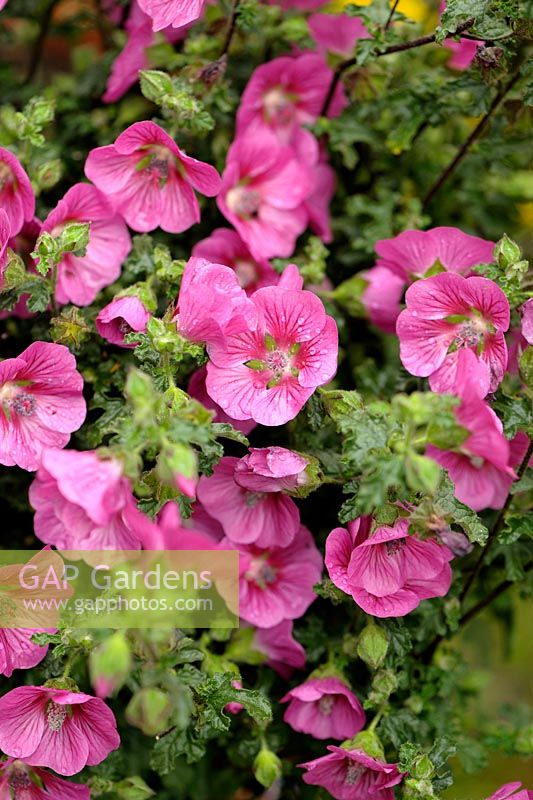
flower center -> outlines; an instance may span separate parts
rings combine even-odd
[[[13,796],[14,800],[22,799],[29,796],[28,792],[32,787],[32,783],[26,771],[22,769],[14,769],[9,778],[9,786],[13,791]]]
[[[394,555],[399,552],[404,548],[405,544],[405,539],[399,539],[391,541],[385,543],[386,552],[388,556]]]
[[[347,768],[344,782],[348,785],[355,785],[363,774],[365,770],[361,765],[350,764]]]
[[[46,712],[46,716],[49,728],[54,732],[59,732],[63,725],[68,714],[66,706],[60,705],[50,700]]]
[[[466,318],[456,318],[457,327],[455,336],[451,346],[451,350],[455,350],[464,347],[479,348],[483,343],[485,338],[491,327],[489,323],[476,313],[471,316]],[[449,321],[455,321],[453,317]]]
[[[13,174],[9,166],[4,162],[0,160],[0,191],[13,181]]]
[[[254,583],[260,588],[264,590],[267,586],[276,582],[277,576],[277,570],[263,558],[256,558],[252,560],[249,568],[244,575],[246,579]]]
[[[266,360],[269,368],[273,371],[276,376],[279,375],[281,378],[281,374],[285,371],[289,363],[289,359],[288,354],[278,349],[267,355]]]
[[[263,110],[265,120],[269,122],[275,121],[282,124],[288,124],[292,122],[294,114],[294,102],[290,95],[285,92],[281,87],[274,87],[265,93],[263,97]]]
[[[118,329],[121,334],[125,335],[133,332],[133,329],[126,320],[122,319],[121,319],[118,325]]]
[[[266,388],[268,389],[277,385],[286,377],[290,376],[295,378],[299,375],[299,371],[295,364],[295,358],[300,348],[300,343],[295,343],[286,348],[281,348],[270,334],[266,333],[264,338],[265,352],[264,359],[252,359],[245,362],[245,366],[261,373],[266,373],[267,381]]]
[[[10,408],[20,416],[27,417],[32,416],[36,408],[36,400],[34,396],[21,390],[18,394],[9,401]]]
[[[256,266],[254,262],[242,259],[235,262],[234,269],[242,288],[245,288],[251,284],[254,283],[257,278]]]
[[[164,146],[155,145],[148,148],[147,154],[137,163],[137,170],[142,169],[154,182],[158,182],[161,189],[165,185],[169,177],[172,163],[176,164],[176,161],[172,153]]]
[[[264,493],[256,492],[246,492],[245,498],[245,502],[246,506],[252,508],[258,505],[258,503],[264,498]]]
[[[3,407],[4,413],[8,417],[13,413],[23,417],[28,417],[34,414],[37,404],[35,396],[25,390],[18,383],[6,383],[0,389],[0,407]]]
[[[231,211],[241,218],[249,219],[257,216],[261,202],[261,197],[259,192],[245,186],[236,186],[229,190],[226,199],[227,204]]]
[[[332,713],[335,702],[334,696],[330,695],[325,695],[319,699],[318,705],[320,712],[328,717]]]

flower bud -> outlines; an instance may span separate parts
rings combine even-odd
[[[173,85],[172,80],[168,74],[162,71],[156,70],[142,70],[139,72],[141,92],[147,99],[157,103],[165,94],[172,94],[173,90]]]
[[[123,685],[128,676],[131,666],[131,657],[130,648],[123,632],[116,632],[91,652],[89,659],[89,669],[91,682],[98,697],[106,698],[118,691]]]
[[[162,482],[169,485],[174,486],[186,495],[193,498],[195,497],[197,478],[197,460],[196,455],[192,447],[179,443],[169,443],[159,455],[157,463],[157,473]]]
[[[497,243],[494,252],[494,256],[499,266],[505,269],[520,260],[521,255],[521,251],[518,245],[505,234]]]
[[[383,664],[388,648],[388,638],[385,630],[372,622],[364,628],[359,637],[357,645],[357,654],[364,662],[374,669],[378,669]]]
[[[262,747],[254,761],[254,776],[259,783],[267,789],[282,775],[282,765],[280,760],[277,755],[266,747]]]
[[[138,728],[147,736],[154,736],[164,731],[167,726],[172,710],[172,704],[169,695],[160,689],[152,687],[140,689],[131,699],[125,711],[125,717],[130,724]]]
[[[395,674],[389,670],[381,670],[376,673],[372,682],[372,689],[369,695],[369,700],[371,700],[374,705],[379,705],[386,701],[389,697],[398,687],[398,680]]]
[[[147,785],[143,779],[138,776],[131,776],[117,783],[112,787],[114,796],[123,800],[146,800],[151,797],[155,797],[155,792]]]
[[[411,767],[411,773],[412,777],[422,780],[428,779],[432,777],[435,771],[434,765],[427,754],[422,754],[416,757]]]
[[[58,159],[52,159],[39,166],[36,173],[36,183],[39,191],[51,188],[57,184],[61,177],[63,172],[63,163]]]
[[[373,758],[384,760],[385,756],[383,747],[379,738],[375,732],[371,730],[363,730],[354,737],[353,738],[342,743],[341,747],[348,749],[357,749],[362,750],[368,755]]]

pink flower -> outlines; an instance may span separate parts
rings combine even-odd
[[[28,669],[37,665],[45,656],[48,650],[48,646],[41,646],[32,642],[31,637],[39,631],[32,629],[13,629],[5,628],[0,630],[0,674],[10,677],[15,669]]]
[[[476,57],[477,48],[484,45],[484,40],[471,40],[462,38],[458,41],[449,38],[444,41],[443,46],[450,51],[452,55],[448,61],[448,66],[455,70],[462,71],[468,69]]]
[[[118,26],[122,22],[125,12],[125,8],[120,0],[102,0],[102,9],[109,21]]]
[[[7,261],[7,249],[10,238],[10,222],[7,213],[0,207],[0,287],[3,282],[3,274]]]
[[[461,71],[466,70],[471,65],[475,58],[478,47],[482,46],[486,43],[482,40],[472,40],[461,37],[458,41],[449,38],[444,41],[443,46],[450,51],[452,55],[448,62],[448,66],[456,70]],[[440,5],[440,13],[442,14],[446,8],[446,2],[442,1]]]
[[[362,302],[372,323],[382,330],[388,333],[394,333],[396,329],[396,321],[400,312],[400,302],[405,286],[405,281],[395,273],[385,267],[375,266],[369,270],[362,272],[361,277],[366,281],[367,285],[361,297]]]
[[[23,469],[31,471],[38,467],[42,450],[47,446],[63,447],[68,443],[71,433],[81,427],[86,415],[86,405],[82,394],[83,386],[82,376],[76,370],[76,360],[66,346],[39,341],[33,343],[16,358],[9,358],[0,362],[0,463],[9,466],[17,465]]]
[[[295,154],[301,163],[307,165],[313,177],[314,183],[311,191],[303,204],[308,216],[308,224],[311,228],[324,242],[328,243],[332,241],[332,234],[329,207],[336,188],[336,177],[333,169],[329,166],[327,150],[319,144],[313,135],[306,129],[302,129],[299,135],[293,138],[292,146]]]
[[[453,391],[457,372],[458,354],[462,348],[470,348],[487,366],[490,373],[490,390],[494,392],[503,378],[507,364],[507,348],[504,335],[509,326],[510,313],[508,301],[501,289],[492,281],[483,277],[465,277],[452,273],[441,273],[426,279],[419,280],[408,289],[406,295],[406,309],[399,315],[396,331],[400,341],[400,357],[405,368],[412,374],[430,378],[430,385],[433,390],[442,392]]]
[[[303,669],[306,662],[306,653],[301,644],[293,638],[293,620],[284,620],[271,628],[263,629],[259,628],[255,631],[252,645],[252,649],[257,650],[267,657],[267,665],[277,672],[280,676],[287,680],[295,669]]]
[[[177,504],[170,500],[163,507],[157,516],[156,523],[146,527],[142,535],[142,545],[145,550],[196,550],[201,551],[217,549],[217,540],[203,530],[185,527],[182,522]]]
[[[525,789],[520,790],[522,786],[521,782],[514,782],[503,785],[498,790],[485,800],[533,800],[533,791]]]
[[[400,311],[400,301],[404,285],[409,284],[418,278],[424,277],[433,269],[467,275],[472,274],[472,267],[478,264],[492,262],[494,243],[464,233],[458,229],[450,227],[438,227],[427,231],[411,230],[404,231],[394,238],[378,241],[375,246],[378,257],[375,267],[362,275],[370,283],[363,295],[362,300],[373,323],[386,332],[393,332],[395,323]],[[382,306],[378,304],[382,295]]]
[[[115,460],[101,460],[95,451],[58,450],[50,447],[42,452],[41,464],[29,493],[30,502],[36,512],[34,520],[35,532],[39,539],[60,549],[93,550],[121,549],[131,550],[140,549],[140,540],[153,523],[138,510],[128,481],[123,475],[121,463]]]
[[[240,603],[240,615],[242,619],[260,628],[270,628],[287,619],[295,619],[303,615],[315,598],[313,587],[320,580],[322,569],[322,559],[310,533],[304,526],[301,526],[289,547],[271,547],[267,549],[258,548],[255,544],[249,545],[240,544],[238,548],[241,555]],[[226,547],[230,544],[228,540],[223,540],[220,547]]]
[[[305,230],[308,217],[304,203],[314,187],[314,178],[309,167],[296,159],[292,148],[280,145],[275,136],[266,129],[235,139],[229,150],[220,193],[216,201],[222,213],[236,229],[256,259],[266,259],[274,256],[289,257],[294,250],[297,237]]]
[[[209,394],[224,411],[236,419],[252,419],[263,425],[280,425],[295,417],[316,388],[330,381],[337,370],[338,336],[336,322],[327,315],[320,299],[310,291],[282,288],[278,286],[258,290],[251,298],[257,313],[257,320],[250,321],[247,328],[238,326],[236,331],[227,331],[222,345],[211,348],[206,385]]]
[[[256,68],[245,89],[237,115],[237,136],[241,137],[246,131],[251,136],[258,135],[266,130],[275,134],[283,145],[290,144],[302,125],[314,123],[318,119],[334,73],[327,65],[323,57],[317,53],[308,52],[295,56],[281,56]],[[346,104],[346,99],[341,85],[339,84],[330,108],[329,116],[338,116]]]
[[[249,454],[238,460],[235,466],[234,479],[239,485],[251,492],[271,492],[290,491],[305,485],[308,481],[306,471],[309,461],[297,453],[282,447],[273,446],[265,448],[250,448]]]
[[[155,38],[151,18],[141,10],[137,1],[133,0],[127,21],[124,26],[129,38],[124,48],[114,61],[111,70],[106,86],[106,91],[102,98],[104,103],[114,102],[121,98],[138,79],[138,74],[140,70],[148,68],[149,64],[147,50],[153,43]],[[168,42],[173,43],[182,39],[186,36],[188,25],[181,28],[168,28],[163,30],[163,34]]]
[[[91,766],[101,763],[111,751],[117,748],[120,742],[113,713],[103,701],[87,694],[42,686],[23,686],[12,690],[0,698],[0,749],[9,756],[23,760],[30,766],[48,767],[62,775],[73,775],[87,765]]]
[[[290,702],[284,714],[284,720],[296,731],[309,734],[317,739],[332,739],[343,740],[352,737],[364,727],[366,718],[361,703],[344,682],[335,677],[326,677],[322,678],[311,678],[288,692],[279,702]]]
[[[96,317],[95,324],[98,332],[101,336],[112,344],[127,348],[135,348],[135,343],[125,343],[125,335],[134,332],[144,332],[151,315],[140,300],[135,296],[125,296],[116,298],[103,308]]]
[[[34,273],[36,272],[34,262],[30,255],[34,250],[37,239],[41,230],[41,223],[36,217],[29,222],[25,223],[22,228],[16,236],[11,236],[6,245],[14,250],[23,260],[28,271]],[[35,316],[33,312],[28,311],[27,304],[28,294],[23,294],[19,299],[13,308],[9,311],[0,311],[0,320],[13,316],[25,319]],[[0,287],[2,284],[2,273],[7,261],[7,246],[4,250],[4,263],[2,266],[1,246],[0,242]],[[0,217],[3,212],[0,208]]]
[[[141,11],[138,4],[134,2],[125,26],[128,36],[126,45],[113,62],[110,75],[107,81],[106,90],[102,98],[103,103],[110,103],[118,101],[138,79],[139,70],[146,69],[149,65],[146,50],[152,44],[154,37],[150,18]]]
[[[228,423],[241,432],[246,435],[257,426],[253,420],[236,420],[225,413],[222,409],[210,396],[207,391],[206,387],[207,367],[203,366],[193,373],[189,381],[187,391],[190,396],[197,400],[208,409],[215,412],[213,422]]]
[[[522,306],[521,311],[522,320],[521,323],[521,334],[528,344],[533,344],[533,298],[531,298]]]
[[[404,279],[405,282],[411,282],[415,278],[425,277],[429,269],[439,265],[447,271],[467,275],[471,274],[471,268],[475,265],[492,262],[493,258],[494,243],[466,234],[457,228],[449,227],[437,227],[426,231],[414,230],[404,231],[394,238],[377,241],[375,248],[378,255],[377,266],[385,267]]]
[[[253,544],[257,547],[285,547],[291,544],[299,530],[300,518],[298,508],[292,499],[279,491],[268,489],[247,489],[237,483],[239,459],[232,457],[225,457],[217,464],[211,477],[201,476],[197,492],[200,501],[208,513],[220,522],[228,539],[237,544]],[[262,486],[261,478],[255,482]]]
[[[181,27],[197,19],[201,16],[203,9],[205,0],[138,0],[140,6],[143,11],[150,16],[153,22],[153,30],[158,31],[170,26],[177,28]]]
[[[109,197],[110,201],[132,229],[141,232],[151,231],[159,226],[167,232],[176,233],[184,231],[200,220],[200,209],[192,187],[209,197],[216,195],[220,187],[220,177],[213,167],[186,155],[166,132],[153,122],[146,121],[133,124],[120,134],[114,144],[93,149],[89,154],[85,167],[86,176]]]
[[[41,768],[29,765],[18,759],[7,758],[0,766],[0,799],[7,800],[11,798],[16,798],[32,800],[90,800],[90,789],[84,785],[63,780]]]
[[[227,228],[216,228],[209,237],[197,243],[192,250],[192,255],[216,263],[226,265],[235,271],[241,286],[249,296],[259,288],[277,284],[278,275],[268,261],[264,259],[255,259],[237,232]]]
[[[202,258],[191,257],[187,263],[182,278],[176,312],[173,318],[181,335],[193,342],[222,343],[224,332],[230,321],[234,323],[239,319],[249,317],[254,314],[254,307],[241,286],[235,272],[229,267],[219,264],[214,264]]]
[[[69,222],[89,222],[90,226],[88,247],[85,256],[76,256],[68,252],[59,263],[56,290],[56,300],[62,304],[69,302],[82,306],[90,305],[100,290],[114,282],[119,277],[121,266],[131,248],[131,240],[126,227],[120,216],[114,213],[112,207],[101,192],[89,184],[79,183],[70,188],[42,224],[42,231],[57,237]]]
[[[330,222],[329,206],[334,194],[336,185],[336,178],[333,169],[326,163],[322,162],[318,162],[313,169],[315,180],[314,188],[304,204],[309,216],[309,227],[326,243],[330,243],[333,239]]]
[[[392,787],[400,783],[403,777],[395,764],[388,764],[368,756],[362,750],[348,749],[330,744],[327,748],[330,754],[300,765],[308,771],[302,776],[305,783],[324,787],[337,800],[394,800],[394,793]]]
[[[426,454],[446,469],[455,485],[455,497],[478,512],[486,507],[501,508],[504,504],[511,485],[516,476],[511,466],[512,458],[510,444],[504,437],[501,422],[491,408],[481,399],[486,391],[487,380],[472,354],[463,352],[458,361],[455,392],[461,396],[461,403],[454,411],[457,422],[468,431],[468,437],[453,451],[444,451],[432,445],[427,447]]]
[[[318,46],[319,51],[323,56],[328,51],[346,58],[351,55],[358,40],[372,38],[362,21],[358,18],[343,14],[314,13],[308,19],[308,25],[311,35]]]
[[[21,229],[24,223],[32,220],[35,212],[35,198],[28,175],[16,157],[7,149],[0,147],[0,206],[7,214],[11,236],[15,236]]]
[[[448,548],[432,540],[421,540],[415,535],[408,535],[409,521],[403,518],[397,520],[393,526],[381,526],[364,538],[369,528],[369,518],[360,518],[358,526],[352,526],[351,530],[336,528],[329,534],[326,544],[326,565],[331,579],[335,585],[347,594],[351,594],[355,601],[365,612],[378,617],[406,616],[424,599],[443,596],[449,591],[452,575],[448,562],[454,557]]]

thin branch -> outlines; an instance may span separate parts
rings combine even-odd
[[[233,39],[234,35],[236,31],[237,13],[240,1],[241,0],[233,0],[231,16],[229,22],[223,47],[220,58],[222,58],[227,55]]]
[[[42,57],[44,43],[48,33],[52,19],[54,9],[59,0],[50,0],[44,11],[40,24],[39,34],[33,48],[30,62],[26,76],[24,80],[23,85],[30,83],[34,77]]]
[[[484,547],[460,595],[459,601],[463,604],[467,594],[477,577],[487,555],[497,538],[503,526],[506,513],[515,495],[509,493],[503,506],[498,515]],[[463,626],[484,609],[516,581],[504,581],[497,586],[475,605],[461,616],[459,623],[459,627]],[[439,634],[426,648],[419,656],[423,663],[429,663],[441,642],[446,638],[446,634]],[[524,457],[517,470],[517,479],[520,480],[526,469],[533,454],[533,440],[529,445]],[[525,574],[533,569],[533,562],[529,562],[524,569]]]
[[[357,64],[357,57],[353,57],[338,64],[329,87],[321,112],[321,116],[327,116],[329,109],[339,82],[344,72]],[[435,33],[409,41],[391,45],[376,54],[376,58],[394,53],[401,52],[427,45],[435,42],[437,34]],[[474,25],[474,18],[470,18],[456,28],[455,32],[450,32],[449,36],[452,37],[460,34]]]
[[[470,621],[493,602],[498,597],[514,584],[516,584],[516,581],[506,580],[499,584],[481,600],[464,614],[460,619],[460,626],[466,625]],[[529,562],[524,568],[524,574],[530,572],[533,568],[533,562]]]
[[[390,10],[390,12],[388,18],[384,27],[384,30],[387,30],[390,26],[400,0],[394,0],[394,2]]]
[[[518,581],[504,580],[493,589],[481,600],[461,616],[459,623],[459,628],[463,627],[484,610],[496,599],[508,589],[512,586],[517,584]],[[439,634],[419,656],[420,660],[426,664],[430,662],[437,648],[446,637],[444,634]],[[527,564],[524,568],[524,573],[527,574],[533,569],[533,561]]]
[[[509,493],[504,504],[499,513],[492,529],[475,565],[466,582],[460,595],[460,600],[462,604],[477,577],[486,558],[497,538],[504,524],[506,513],[515,495]],[[531,441],[524,457],[517,471],[517,476],[518,480],[522,477],[526,469],[533,454],[533,441]]]
[[[474,142],[477,140],[485,128],[489,120],[507,94],[513,87],[520,77],[520,71],[518,70],[505,85],[500,88],[493,100],[488,110],[473,130],[461,147],[454,158],[443,171],[440,176],[426,194],[423,200],[422,208],[425,210],[434,197],[455,171],[457,167],[465,156]]]

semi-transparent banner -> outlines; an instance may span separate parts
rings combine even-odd
[[[47,549],[39,551],[0,550],[0,628],[23,628],[37,630],[55,629],[65,625],[78,628],[168,628],[237,627],[239,608],[239,564],[237,551],[61,551]]]

